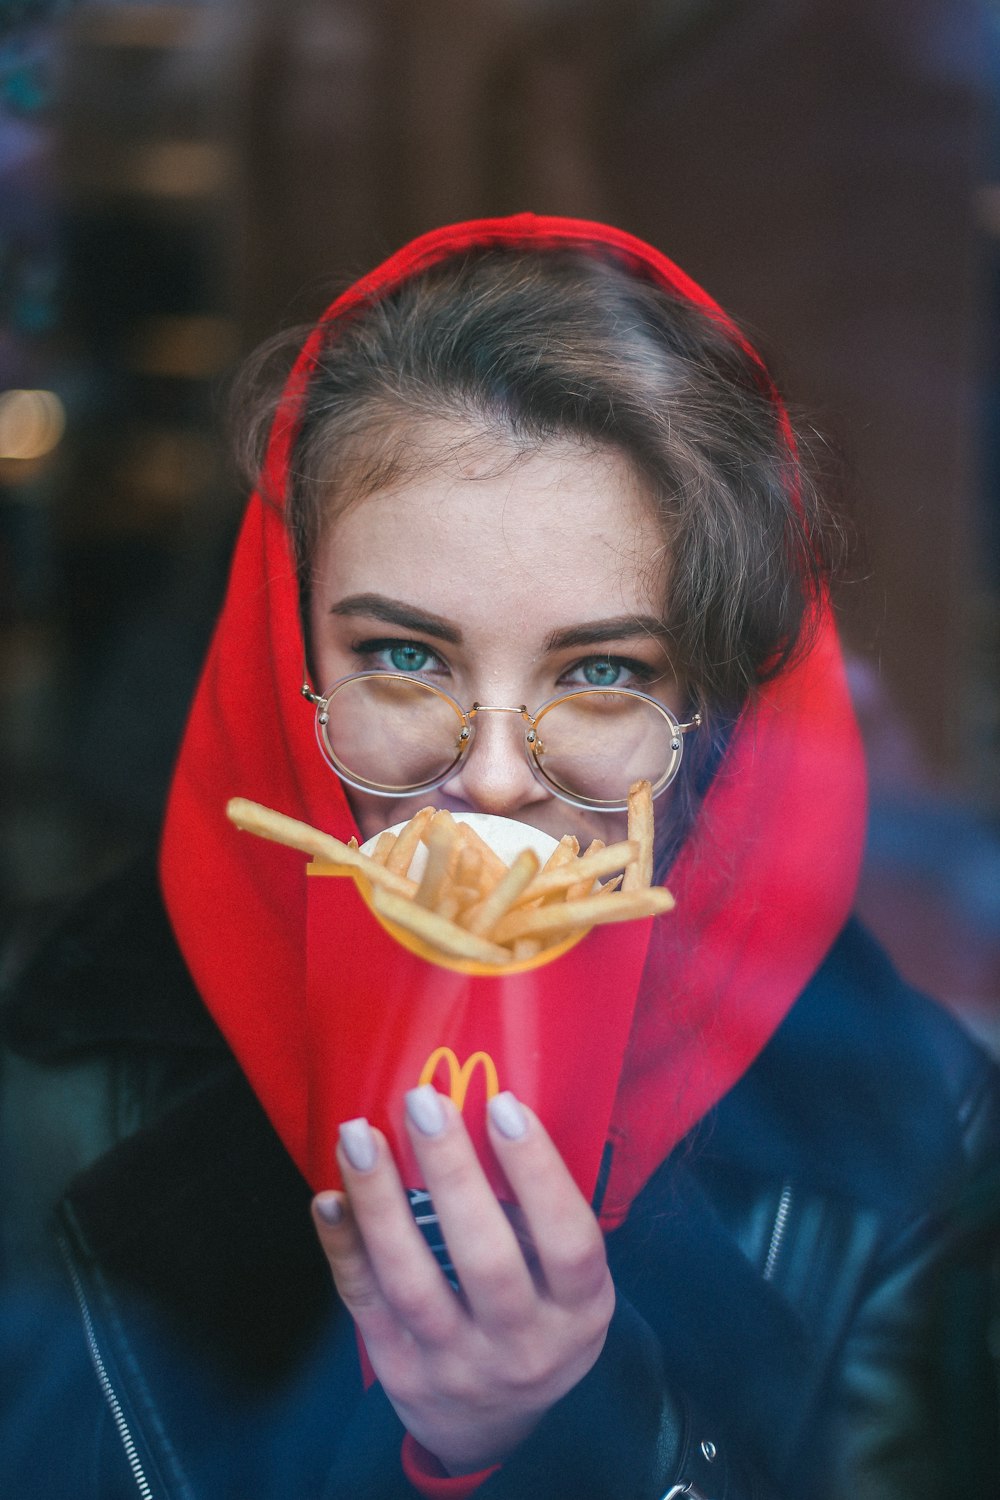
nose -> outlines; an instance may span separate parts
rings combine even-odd
[[[525,748],[526,721],[516,712],[485,709],[479,711],[473,720],[474,731],[471,744],[458,771],[444,786],[448,794],[462,801],[472,810],[503,816],[513,817],[530,804],[545,801],[549,794],[536,780],[528,763]]]

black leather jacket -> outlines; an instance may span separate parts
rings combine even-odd
[[[1000,1216],[1000,1113],[995,1069],[943,1012],[905,987],[861,930],[850,925],[772,1043],[735,1089],[666,1162],[607,1245],[620,1297],[599,1362],[477,1495],[483,1500],[785,1497],[794,1500],[997,1500],[997,1259]],[[362,1395],[352,1328],[334,1295],[307,1216],[308,1194],[193,990],[163,915],[151,870],[141,870],[80,908],[26,967],[6,1000],[0,1147],[5,1199],[0,1357],[0,1494],[18,1497],[306,1500],[413,1496],[399,1466],[400,1424],[377,1386]]]

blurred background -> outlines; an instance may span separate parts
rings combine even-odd
[[[318,314],[334,290],[416,233],[452,219],[527,209],[609,219],[663,247],[745,324],[793,400],[861,540],[838,602],[872,766],[873,812],[860,908],[909,977],[938,995],[1000,1052],[1000,126],[1000,0],[311,0],[0,0],[0,900],[4,930],[86,885],[155,835],[172,759],[222,586],[244,495],[225,448],[226,384],[242,358],[267,334]]]

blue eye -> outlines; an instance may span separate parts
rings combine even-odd
[[[581,670],[588,685],[595,687],[610,687],[618,685],[624,670],[621,663],[607,659],[603,660],[595,659],[582,664]]]
[[[425,649],[419,645],[410,643],[398,643],[390,648],[387,654],[393,668],[401,672],[418,672],[424,669],[431,658],[431,654]]]
[[[565,689],[580,688],[612,689],[650,691],[650,685],[664,677],[662,671],[648,662],[623,656],[597,655],[581,659],[563,671],[558,680],[558,685]]]
[[[421,641],[404,638],[383,638],[357,640],[350,647],[362,670],[418,674],[448,675],[448,666],[437,653]]]

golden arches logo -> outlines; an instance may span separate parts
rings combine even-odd
[[[470,1055],[464,1063],[460,1063],[456,1053],[450,1046],[439,1046],[426,1060],[419,1078],[419,1085],[431,1083],[441,1063],[446,1065],[448,1076],[448,1092],[457,1108],[462,1111],[474,1071],[480,1066],[483,1071],[486,1099],[490,1099],[499,1093],[499,1081],[496,1067],[491,1056],[481,1049]]]

